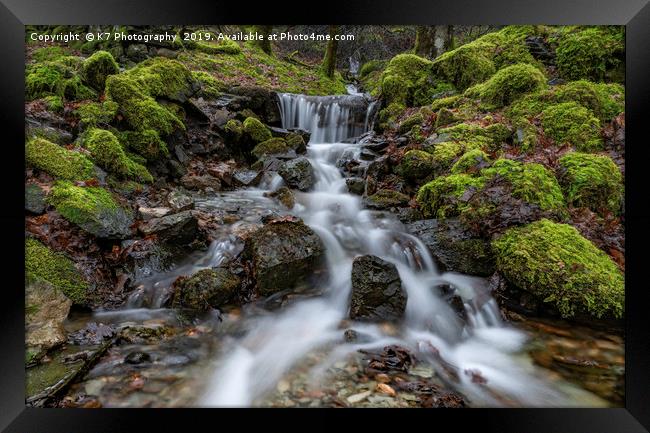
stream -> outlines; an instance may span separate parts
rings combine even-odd
[[[537,366],[527,352],[532,334],[503,321],[495,300],[487,290],[485,279],[438,270],[425,244],[407,232],[403,224],[392,213],[366,209],[360,196],[350,194],[339,163],[343,158],[359,159],[365,141],[352,139],[371,130],[375,105],[364,95],[351,88],[350,95],[319,97],[289,94],[278,94],[283,129],[302,129],[311,133],[306,155],[314,169],[316,184],[309,192],[296,192],[296,206],[289,212],[264,194],[282,185],[279,175],[266,177],[256,188],[196,197],[196,208],[237,216],[231,224],[224,224],[222,237],[214,241],[207,251],[190,255],[167,272],[144,274],[123,310],[76,317],[70,320],[69,330],[79,329],[88,321],[153,328],[167,326],[177,329],[177,335],[164,345],[139,342],[113,347],[68,395],[83,393],[100,395],[104,406],[267,406],[290,405],[282,395],[300,386],[305,405],[320,405],[327,387],[351,388],[339,395],[351,402],[363,401],[391,406],[390,400],[357,396],[373,390],[377,383],[354,383],[360,362],[360,353],[395,345],[408,349],[417,359],[416,370],[436,379],[438,384],[460,394],[473,406],[604,406],[608,403],[545,368]],[[202,318],[188,318],[162,307],[170,286],[179,275],[189,275],[201,269],[217,266],[238,255],[243,247],[236,234],[268,215],[297,215],[318,234],[325,246],[328,277],[321,285],[297,293],[264,299],[239,307],[215,311]],[[368,254],[377,256],[395,265],[408,298],[404,320],[399,324],[356,322],[348,320],[352,264],[355,257]],[[151,365],[134,364],[124,369],[120,360],[133,351],[146,352]],[[462,302],[466,319],[462,320],[439,289],[447,286]],[[351,331],[358,337],[351,342],[343,336]],[[146,377],[143,386],[132,385],[139,378]],[[123,388],[143,391],[133,394]]]

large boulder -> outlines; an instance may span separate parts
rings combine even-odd
[[[382,321],[398,320],[404,315],[407,299],[406,293],[402,289],[401,282],[396,266],[373,255],[365,255],[354,259],[352,270],[352,293],[350,307],[350,318],[355,320]]]
[[[309,190],[315,183],[314,171],[312,166],[308,159],[304,157],[300,157],[284,162],[279,168],[279,174],[290,187],[305,191]]]
[[[421,239],[428,248],[436,261],[446,270],[472,275],[483,276],[490,276],[495,270],[495,261],[488,241],[473,236],[465,230],[457,217],[443,220],[432,219],[416,221],[407,225],[409,232]]]
[[[318,235],[302,222],[290,221],[276,221],[268,224],[254,232],[245,242],[244,257],[252,263],[253,275],[257,283],[258,292],[264,296],[294,287],[298,283],[306,280],[320,268],[324,255],[324,246]]]
[[[198,234],[198,223],[197,218],[193,215],[191,211],[185,211],[170,215],[159,218],[153,218],[141,225],[139,229],[145,236],[155,234],[162,240],[169,243],[184,245],[189,244],[197,238]]]
[[[26,345],[28,349],[28,355],[34,357],[66,341],[66,334],[63,327],[63,323],[68,315],[72,301],[65,296],[63,292],[44,280],[36,280],[26,285],[25,290],[26,300],[25,331]]]
[[[241,283],[240,278],[232,273],[227,268],[203,269],[189,277],[180,277],[175,283],[175,291],[172,302],[172,306],[177,307],[182,307],[197,310],[206,310],[210,308],[217,308],[231,301],[236,295]]]

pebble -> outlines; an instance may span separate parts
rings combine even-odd
[[[384,383],[379,383],[377,386],[377,390],[382,393],[387,395],[393,397],[397,394],[396,393],[394,389],[388,385]]]
[[[361,393],[355,394],[350,396],[346,399],[348,403],[353,404],[358,403],[364,400],[369,397],[372,393],[371,391],[367,391]]]
[[[288,381],[284,380],[280,380],[277,385],[276,387],[278,392],[283,393],[287,392],[290,388],[290,384]]]

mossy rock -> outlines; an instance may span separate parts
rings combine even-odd
[[[563,188],[568,204],[579,207],[586,207],[601,214],[608,212],[619,214],[623,197],[623,191],[622,176],[620,170],[611,158],[605,155],[597,155],[575,152],[565,154],[559,160],[560,182]]]
[[[213,269],[205,269],[198,272],[187,278],[182,277],[175,283],[176,291],[172,303],[173,306],[187,308],[199,311],[203,311],[220,307],[233,300],[236,296],[241,283],[240,279],[225,268],[217,268]]]
[[[407,107],[403,103],[392,102],[384,108],[380,110],[378,114],[379,126],[382,129],[386,129],[390,128],[392,129],[397,128],[397,119],[403,114]]]
[[[395,103],[407,106],[419,106],[431,103],[436,95],[454,88],[449,83],[435,79],[431,71],[432,62],[424,58],[411,54],[399,54],[391,59],[381,76],[381,94],[388,105]]]
[[[450,168],[456,159],[468,151],[478,148],[479,144],[473,142],[457,141],[445,141],[434,145],[433,150],[430,151],[433,157],[433,160],[437,173],[441,173]]]
[[[485,152],[479,149],[473,149],[463,154],[454,164],[451,168],[451,174],[478,174],[483,168],[487,168],[491,163],[491,160]]]
[[[79,226],[86,231],[100,238],[124,239],[131,235],[130,225],[132,224],[132,215],[116,203],[110,192],[100,187],[79,187],[67,181],[57,181],[48,197],[48,203],[54,206],[59,213],[69,221]]]
[[[504,179],[510,183],[512,187],[512,195],[516,198],[521,199],[528,203],[537,205],[544,211],[550,211],[561,212],[565,207],[564,198],[560,187],[553,173],[540,164],[534,163],[522,163],[508,159],[499,159],[493,163],[491,167],[481,170],[481,176],[486,180],[497,176]]]
[[[82,61],[79,57],[65,56],[52,61],[46,61],[26,66],[25,86],[27,99],[32,100],[47,96],[58,96],[64,100],[69,101],[89,99],[96,97],[95,91],[83,84],[79,72]]]
[[[204,96],[208,98],[218,98],[225,89],[225,85],[208,73],[203,71],[192,71],[192,75],[194,79],[200,83],[201,88],[200,93]]]
[[[585,79],[600,81],[606,79],[623,82],[625,75],[625,35],[623,26],[594,26],[577,28],[576,31],[564,32],[557,37],[556,62],[560,73],[564,78],[572,80]]]
[[[496,72],[496,69],[491,54],[486,50],[486,46],[477,41],[475,43],[467,44],[448,52],[444,53],[433,62],[432,69],[434,74],[444,80],[453,84],[460,90],[464,90],[473,85],[484,81]]]
[[[567,102],[548,106],[541,114],[541,122],[545,135],[551,138],[558,144],[569,144],[581,151],[592,151],[602,149],[603,145],[603,141],[600,133],[600,123],[590,110],[574,102]]]
[[[485,127],[466,123],[461,123],[456,125],[438,130],[439,135],[444,136],[448,136],[450,141],[458,141],[472,143],[469,147],[474,148],[478,147],[495,151],[500,149],[502,143],[507,141],[511,137],[512,133],[509,127],[501,123],[494,123]]]
[[[43,171],[58,179],[67,180],[87,180],[93,178],[96,174],[93,163],[82,153],[65,149],[65,148],[42,138],[35,137],[27,141],[25,148],[25,156],[27,165]]]
[[[94,53],[84,61],[82,68],[82,75],[86,83],[91,87],[99,92],[103,92],[105,86],[106,78],[111,75],[119,73],[119,68],[113,57],[109,52],[100,50]]]
[[[252,150],[251,154],[259,159],[264,156],[278,154],[284,154],[292,150],[287,146],[286,141],[282,138],[277,137],[266,140],[260,143]]]
[[[461,119],[454,112],[447,108],[442,107],[438,110],[436,114],[435,128],[438,129],[456,122]]]
[[[200,86],[189,69],[184,65],[178,61],[161,57],[155,57],[142,62],[132,69],[124,73],[146,89],[148,95],[157,98],[162,97],[171,101],[182,103],[186,102],[188,98],[197,92]]]
[[[302,135],[297,133],[292,132],[286,135],[285,140],[288,147],[294,150],[299,153],[302,153],[306,151],[306,144],[304,139]]]
[[[475,177],[465,174],[455,174],[437,178],[421,187],[416,196],[416,200],[425,217],[443,218],[455,216],[459,215],[462,207],[461,197],[470,189],[476,190],[482,187],[484,180],[479,177]]]
[[[259,120],[253,117],[249,117],[244,120],[243,125],[243,130],[255,143],[259,143],[264,142],[271,139],[272,137],[271,131]]]
[[[117,175],[124,179],[129,179],[144,182],[152,182],[153,178],[146,168],[142,165],[132,160],[125,152],[116,136],[109,131],[97,128],[93,128],[86,131],[83,137],[83,145],[89,150],[94,161],[101,167],[109,172]]]
[[[385,189],[382,189],[367,197],[366,202],[368,207],[376,209],[386,209],[394,207],[403,207],[407,205],[411,197],[397,191]]]
[[[410,131],[413,127],[417,125],[421,125],[424,121],[424,117],[421,112],[416,112],[402,121],[399,127],[399,133],[404,134]]]
[[[197,41],[193,48],[195,49],[208,54],[232,54],[230,55],[240,54],[242,50],[238,43],[227,37],[220,38],[217,36],[214,41],[206,42],[201,41]]]
[[[510,104],[522,96],[528,93],[538,92],[546,87],[546,78],[542,72],[537,68],[529,64],[517,64],[503,68],[498,71],[489,79],[483,83],[474,86],[466,90],[465,96],[477,98],[490,109],[499,108]]]
[[[145,130],[141,131],[126,131],[120,134],[120,142],[128,149],[143,157],[147,161],[155,161],[169,156],[169,150],[166,143],[161,139],[158,133],[154,130]]]
[[[118,104],[112,101],[105,101],[101,103],[90,102],[80,105],[75,112],[75,114],[79,119],[81,128],[101,126],[110,124],[114,119],[118,110]]]
[[[55,95],[51,95],[43,98],[46,105],[47,110],[54,112],[59,113],[63,112],[64,108],[64,103],[61,97]]]
[[[87,297],[88,284],[80,273],[75,267],[73,262],[63,254],[55,252],[36,240],[30,238],[25,240],[25,275],[27,284],[41,282],[45,282],[64,293],[65,296],[77,304],[83,304]]]
[[[229,119],[224,126],[224,130],[229,138],[235,142],[239,140],[243,136],[244,130],[242,122],[238,120],[234,119]]]
[[[512,228],[492,243],[497,259],[497,269],[512,284],[555,306],[564,318],[570,318],[579,313],[586,314],[598,318],[622,318],[624,313],[625,290],[623,274],[613,260],[588,240],[581,236],[576,229],[568,225],[556,223],[543,219],[523,227]]]
[[[410,150],[405,153],[400,165],[397,168],[397,172],[406,179],[416,181],[423,180],[433,175],[436,164],[433,157],[430,153],[420,150]]]

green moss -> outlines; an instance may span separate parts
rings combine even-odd
[[[525,94],[540,91],[546,87],[546,78],[540,70],[529,64],[515,64],[501,69],[485,82],[474,86],[466,90],[465,96],[478,98],[489,108],[499,108],[508,105]]]
[[[624,279],[623,274],[611,258],[579,234],[577,230],[569,225],[559,224],[544,219],[520,228],[512,228],[493,242],[492,246],[497,255],[497,268],[511,283],[554,305],[565,318],[570,318],[579,312],[589,314],[598,318],[607,317],[622,318],[624,313]]]
[[[257,119],[252,117],[249,117],[244,120],[243,125],[243,130],[254,142],[259,143],[269,140],[272,138],[271,132],[262,122]]]
[[[567,202],[574,206],[585,206],[597,212],[607,211],[617,214],[621,206],[623,195],[622,174],[614,162],[609,156],[570,152],[559,159],[560,171],[560,182],[564,190]]]
[[[209,54],[240,54],[242,50],[238,43],[234,41],[227,37],[222,38],[224,39],[213,41],[196,41],[195,49],[203,52]]]
[[[400,165],[397,168],[397,172],[404,178],[415,181],[423,180],[432,175],[435,167],[435,162],[433,156],[427,152],[419,150],[410,150],[405,153]]]
[[[433,149],[432,154],[434,163],[437,169],[442,170],[449,168],[457,157],[469,150],[475,148],[475,145],[459,141],[448,141],[446,142],[437,143]]]
[[[30,238],[25,241],[25,273],[27,283],[45,281],[61,291],[70,299],[75,303],[81,304],[85,301],[88,286],[83,277],[75,267],[73,262],[61,253],[56,253],[38,241]]]
[[[455,174],[437,178],[421,187],[418,191],[416,199],[425,217],[445,218],[459,215],[463,207],[463,203],[460,200],[467,190],[481,188],[483,184],[483,179],[463,174]]]
[[[33,51],[32,55],[32,59],[37,62],[52,61],[67,55],[66,51],[62,47],[58,46],[47,46],[45,47],[39,48]]]
[[[229,119],[224,126],[224,130],[229,137],[235,141],[239,140],[242,136],[244,132],[243,125],[241,121],[234,119]]]
[[[492,58],[493,44],[486,44],[477,39],[476,41],[459,47],[454,50],[444,53],[433,62],[432,69],[434,74],[445,81],[453,84],[460,90],[464,90],[470,86],[484,81],[497,71]]]
[[[519,162],[507,159],[499,159],[490,167],[482,170],[481,174],[486,180],[494,176],[499,176],[506,179],[512,186],[512,193],[514,197],[521,199],[529,203],[538,205],[542,210],[555,211],[561,211],[565,205],[561,189],[554,175],[541,164],[533,163],[529,163],[523,164]]]
[[[579,79],[602,80],[608,78],[623,82],[624,78],[624,60],[625,42],[624,27],[614,27],[599,26],[595,27],[578,28],[575,32],[566,32],[557,36],[556,62],[560,73],[566,79],[575,80]]]
[[[385,107],[378,113],[379,127],[382,129],[393,128],[397,127],[396,123],[398,118],[403,114],[407,107],[403,104],[394,102]]]
[[[79,119],[83,128],[103,125],[107,125],[112,122],[116,115],[118,110],[118,104],[112,101],[105,101],[101,103],[91,102],[79,106],[75,112],[75,114]]]
[[[47,96],[58,96],[67,101],[95,98],[96,94],[93,90],[84,85],[79,75],[80,64],[78,58],[70,56],[65,56],[53,61],[46,61],[26,66],[25,86],[27,99],[32,100]]]
[[[591,110],[602,122],[609,121],[624,110],[625,94],[625,90],[623,86],[619,84],[594,83],[586,80],[579,80],[559,86],[554,90],[554,100],[558,102],[575,102]]]
[[[99,92],[103,92],[105,86],[106,78],[110,75],[119,73],[119,68],[113,56],[108,51],[97,51],[84,61],[82,68],[82,75],[86,83],[91,87]]]
[[[64,104],[62,98],[59,96],[50,95],[52,96],[47,96],[43,98],[45,102],[46,106],[46,108],[50,111],[55,112],[59,112],[57,113],[63,112],[64,108]]]
[[[541,120],[544,133],[559,144],[570,144],[583,151],[589,151],[601,149],[603,145],[603,141],[600,135],[600,122],[589,110],[574,102],[567,102],[548,106],[541,114]]]
[[[455,95],[436,99],[430,106],[432,111],[436,112],[443,108],[453,108],[455,105],[462,97],[461,95]]]
[[[147,90],[147,94],[155,98],[162,97],[174,101],[183,102],[186,98],[194,93],[193,89],[195,81],[190,70],[178,61],[161,57],[155,57],[142,62],[132,69],[124,73],[137,82],[141,86]]]
[[[451,168],[451,174],[477,174],[483,168],[491,163],[491,162],[487,154],[483,151],[479,149],[473,149],[463,154],[454,164]]]
[[[468,150],[479,148],[486,150],[495,151],[499,150],[501,146],[512,134],[509,128],[505,125],[501,123],[495,123],[484,127],[477,125],[465,123],[461,123],[456,125],[438,130],[439,135],[453,142],[462,143],[462,147],[447,145],[447,149],[438,151],[446,155],[455,148],[454,156],[458,156]]]
[[[262,142],[255,146],[251,153],[256,157],[259,158],[266,155],[279,154],[283,154],[289,152],[290,148],[287,146],[286,141],[282,138],[271,138],[267,140]]]
[[[193,71],[192,74],[193,78],[201,84],[201,92],[205,97],[212,98],[217,98],[221,95],[221,91],[224,90],[224,85],[218,81],[211,75],[206,72],[202,71]]]
[[[402,134],[406,133],[411,130],[413,126],[422,124],[424,121],[424,117],[421,112],[416,112],[402,121],[399,127],[399,133]]]
[[[35,137],[27,141],[25,148],[26,164],[43,171],[58,179],[73,180],[86,180],[94,177],[95,173],[92,162],[83,154],[75,151],[68,150],[62,147],[42,138]]]
[[[386,67],[388,62],[383,60],[370,60],[362,65],[359,71],[358,76],[362,79],[372,72],[381,71]]]
[[[158,133],[154,130],[145,130],[143,131],[129,131],[123,132],[120,136],[120,142],[128,149],[143,157],[147,161],[153,161],[169,156],[169,150],[166,143],[161,139]]]
[[[445,126],[460,120],[454,112],[446,108],[440,108],[436,114],[435,128],[437,129]]]
[[[146,168],[130,159],[125,152],[115,135],[109,131],[95,128],[87,130],[83,139],[83,144],[91,153],[93,159],[100,167],[125,179],[131,179],[146,182],[152,182],[153,178]]]
[[[436,94],[452,88],[448,83],[439,80],[435,80],[431,72],[431,68],[432,62],[428,60],[413,54],[399,54],[391,59],[381,76],[381,95],[386,101],[388,105],[392,103],[402,104],[408,106],[418,106],[430,103]]]
[[[305,149],[306,144],[302,135],[295,133],[289,133],[285,138],[286,143],[288,147],[297,151]]]
[[[374,194],[370,195],[367,199],[370,203],[382,208],[395,207],[403,206],[407,205],[410,199],[409,196],[406,195],[397,191],[385,189],[381,189]]]

